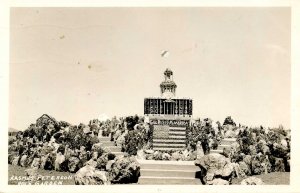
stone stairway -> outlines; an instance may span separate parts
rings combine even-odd
[[[163,184],[167,185],[171,184],[186,185],[202,185],[202,184],[199,178],[195,178],[200,174],[200,168],[194,165],[194,161],[164,161],[144,160],[138,160],[141,166],[141,175],[139,178],[138,184],[159,185],[163,185]]]
[[[229,149],[232,143],[236,142],[236,138],[226,138],[222,139],[222,140],[220,144],[219,144],[217,149],[215,150],[210,150],[210,153],[222,153],[224,148]]]
[[[106,149],[111,150],[109,151],[117,156],[120,155],[124,155],[124,152],[121,151],[121,148],[116,146],[113,141],[110,141],[110,137],[99,137],[100,143],[104,144],[103,145],[103,147],[108,148]]]

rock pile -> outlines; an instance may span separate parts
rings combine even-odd
[[[206,155],[195,161],[195,165],[200,167],[201,171],[201,179],[202,183],[210,185],[215,185],[219,184],[226,185],[231,183],[231,181],[235,174],[235,170],[234,165],[230,162],[229,158],[227,158],[224,156],[220,154],[214,153]]]

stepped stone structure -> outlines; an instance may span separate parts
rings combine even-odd
[[[144,113],[146,117],[148,117],[150,124],[153,129],[153,133],[152,142],[154,150],[178,150],[186,148],[186,129],[189,125],[191,120],[192,114],[192,99],[186,98],[177,98],[175,94],[177,86],[173,79],[173,72],[167,68],[164,73],[164,79],[160,85],[161,97],[149,98],[144,98]]]
[[[102,143],[104,148],[108,149],[110,152],[111,153],[115,154],[117,156],[124,155],[124,154],[121,150],[121,148],[116,146],[110,139],[110,137],[99,137],[100,143]]]

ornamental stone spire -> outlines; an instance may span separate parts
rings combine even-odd
[[[173,72],[168,68],[164,71],[164,75],[165,79],[160,85],[161,91],[161,95],[163,98],[167,98],[169,99],[175,97],[176,90],[177,86],[175,82],[173,80]]]

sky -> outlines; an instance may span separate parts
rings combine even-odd
[[[110,117],[139,114],[143,116],[143,101],[145,97],[160,97],[159,85],[163,79],[163,73],[166,68],[172,69],[177,87],[176,96],[193,99],[193,116],[204,118],[208,117],[216,121],[223,122],[226,116],[232,116],[235,122],[251,126],[275,127],[281,124],[286,128],[290,128],[290,80],[291,76],[290,53],[290,8],[231,8],[226,8],[11,8],[10,19],[10,35],[9,126],[21,130],[26,128],[45,112],[59,120],[64,120],[73,124],[86,123],[90,120],[105,115]],[[161,57],[161,53],[166,50],[170,53],[167,57]]]

